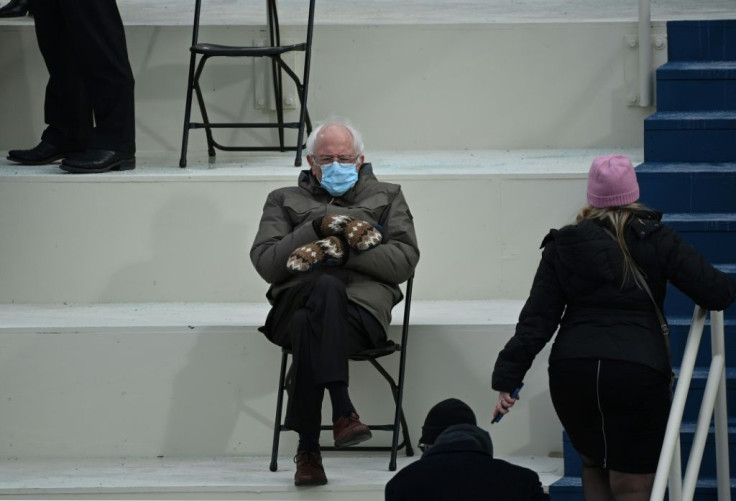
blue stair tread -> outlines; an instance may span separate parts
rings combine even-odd
[[[683,421],[680,426],[680,430],[682,434],[695,434],[697,424],[693,421]],[[728,418],[728,424],[729,442],[733,442],[736,438],[736,421],[732,418]],[[712,435],[714,432],[714,427],[710,426],[709,430]]]
[[[691,80],[736,79],[736,61],[672,61],[664,64],[657,69],[657,80]]]
[[[720,231],[736,231],[736,213],[670,213],[663,216],[662,221],[679,231],[707,231],[711,232]]]
[[[636,173],[691,173],[695,174],[706,173],[736,173],[736,163],[714,163],[660,162],[645,162],[636,167]]]
[[[667,320],[670,326],[690,326],[692,319],[692,315],[686,317],[682,316],[672,315],[674,316],[667,315]],[[736,326],[736,319],[730,318],[724,318],[724,328],[728,329],[731,327]],[[706,325],[710,325],[710,320],[709,315],[706,319]],[[724,265],[718,265],[721,270],[720,266]]]
[[[554,488],[558,488],[573,487],[573,488],[578,487],[578,488],[582,486],[581,477],[570,477],[566,476],[561,478],[552,484],[550,485],[550,489]]]
[[[708,375],[709,369],[708,367],[700,367],[696,366],[693,370],[693,382],[699,383],[700,385],[704,385]],[[736,367],[726,367],[726,375],[727,379],[732,379],[736,380]],[[733,423],[736,427],[736,417],[729,418],[729,423]],[[679,367],[675,367],[674,370],[676,377],[679,373]]]
[[[736,111],[657,111],[644,120],[645,129],[650,130],[673,129],[736,129]]]

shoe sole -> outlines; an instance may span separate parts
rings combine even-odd
[[[299,482],[295,480],[295,486],[315,486],[324,485],[328,483],[327,479],[325,477],[324,479],[320,479],[309,481],[303,481]]]
[[[335,441],[334,446],[337,448],[342,448],[357,445],[368,440],[372,438],[372,434],[369,430],[362,433],[358,433],[350,436],[340,441]]]
[[[21,165],[29,165],[31,166],[52,164],[58,161],[63,159],[71,153],[63,153],[65,154],[56,155],[42,160],[36,161],[26,161],[21,159],[6,157],[7,160],[14,162]]]
[[[120,171],[135,169],[136,163],[135,158],[131,159],[120,160],[102,168],[98,168],[94,169],[84,168],[62,163],[59,167],[63,170],[70,173],[80,174],[93,173],[104,173],[115,170]]]

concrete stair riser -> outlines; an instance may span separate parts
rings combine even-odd
[[[715,437],[712,427],[707,438],[700,469],[700,478],[715,478],[716,473],[715,454]],[[564,467],[565,477],[580,477],[582,472],[582,464],[577,453],[571,443],[566,433],[564,433],[563,445],[565,454]],[[694,437],[694,425],[691,423],[684,423],[681,435],[682,471],[684,472],[686,468]],[[735,430],[731,426],[729,437],[729,454],[730,474],[732,477],[736,475],[736,467],[733,462],[736,460],[736,439],[733,434]]]
[[[719,213],[736,212],[736,164],[682,164],[646,163],[636,167],[641,193],[640,201],[654,209],[667,213],[694,212],[712,212]]]
[[[667,23],[668,45],[668,60],[673,61],[707,61],[736,60],[736,20],[719,20],[717,21],[671,21]]]
[[[564,477],[550,486],[549,490],[552,501],[582,501],[582,486],[580,477]],[[704,479],[698,481],[693,501],[719,501],[715,480],[713,479]],[[736,479],[731,479],[731,497],[736,496]],[[665,500],[669,499],[665,494]]]
[[[734,158],[733,146],[736,142],[736,112],[657,112],[644,120],[645,162],[732,162]]]
[[[657,110],[662,111],[715,111],[736,110],[736,63],[729,61],[688,62],[676,61],[667,63],[657,69]]]
[[[665,299],[664,310],[668,316],[685,317],[693,312],[694,306],[693,300],[670,283],[667,284],[667,294]],[[736,279],[736,265],[716,265],[720,270],[726,272],[732,279]],[[736,318],[736,304],[733,304],[724,311],[724,319]],[[736,364],[736,358],[732,361]]]
[[[152,181],[143,174],[134,174],[132,183],[119,176],[80,180],[70,178],[0,182],[0,221],[5,235],[0,243],[0,303],[34,303],[203,302],[264,302],[267,285],[250,263],[249,254],[267,193],[278,186],[295,186],[298,169],[282,166],[271,179],[226,176],[207,180],[188,177],[186,171],[167,173]],[[421,253],[415,290],[416,299],[456,299],[525,298],[540,258],[539,245],[549,229],[571,222],[584,203],[585,175],[517,175],[500,173],[476,176],[399,175],[379,162],[373,168],[380,179],[401,184],[414,216]]]
[[[668,317],[670,328],[670,338],[673,361],[676,367],[681,362],[685,347],[690,326],[691,317],[680,317],[676,318]],[[724,336],[726,359],[726,363],[728,367],[736,367],[736,326],[733,319],[726,318],[725,323],[725,336]],[[709,321],[703,332],[696,360],[696,367],[705,367],[710,364],[711,356],[711,341]]]
[[[0,393],[3,399],[3,412],[0,416],[0,458],[107,457],[204,457],[242,455],[266,455],[270,453],[280,351],[256,331],[256,325],[237,327],[148,328],[144,327],[3,329],[0,333]],[[513,318],[505,325],[483,324],[475,325],[449,324],[423,325],[419,316],[411,328],[407,365],[405,404],[412,440],[417,441],[426,411],[439,400],[453,395],[466,401],[476,410],[479,421],[488,424],[493,403],[488,384],[494,357],[513,333]],[[562,450],[558,439],[561,430],[548,396],[546,363],[538,363],[528,372],[523,402],[493,435],[498,455],[544,455]],[[388,424],[393,418],[390,391],[382,378],[366,363],[351,363],[351,397],[365,422]],[[295,433],[283,433],[281,454],[289,454],[296,448]],[[373,444],[389,444],[390,434],[376,431]],[[398,357],[387,357],[384,366],[396,375]],[[326,398],[323,416],[330,416],[330,403]],[[462,302],[456,311],[448,316],[463,316]],[[400,338],[397,325],[392,328],[392,339]],[[539,356],[541,361],[548,359],[547,347]],[[330,434],[325,432],[323,439],[329,444]]]
[[[671,226],[679,233],[682,238],[693,246],[711,263],[730,263],[734,258],[734,249],[736,249],[736,214],[694,214],[690,215],[684,214],[666,214],[662,220]]]
[[[354,19],[346,25],[321,25],[318,13],[315,31],[308,104],[311,120],[322,120],[334,114],[350,117],[365,135],[366,143],[371,149],[479,149],[641,147],[642,120],[652,109],[626,105],[626,90],[623,80],[623,36],[637,33],[636,22],[433,24],[414,23],[409,16],[402,25],[366,24]],[[179,159],[191,36],[191,26],[126,26],[129,54],[136,82],[136,136],[138,151],[170,151]],[[0,102],[5,113],[15,118],[0,125],[0,150],[33,146],[43,130],[43,95],[48,76],[31,25],[10,25],[0,30],[0,66],[15,69],[5,74]],[[275,120],[275,111],[257,108],[255,68],[261,62],[214,60],[208,66],[202,81],[213,121],[261,122]],[[250,44],[254,40],[266,40],[265,26],[203,26],[200,40],[216,43]],[[223,144],[272,144],[277,135],[269,131],[245,132],[233,130],[215,131]],[[203,131],[191,132],[189,152],[202,153],[206,149]],[[282,40],[304,38],[288,25],[282,33]],[[345,79],[334,76],[337,67],[342,75],[354,75],[346,92]],[[653,34],[664,33],[664,22],[653,22]],[[599,75],[610,74],[613,68],[621,76],[603,79]],[[294,109],[287,111],[287,120],[295,119]]]

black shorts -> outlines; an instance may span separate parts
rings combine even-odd
[[[550,393],[556,411],[576,450],[595,465],[619,472],[643,474],[655,473],[664,437],[670,406],[670,382],[667,376],[644,365],[624,361],[601,359],[572,359],[550,363],[549,371]]]

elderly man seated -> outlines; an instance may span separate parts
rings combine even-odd
[[[307,140],[306,151],[310,169],[300,172],[297,186],[276,189],[268,195],[250,256],[257,271],[270,285],[267,296],[272,308],[261,331],[276,345],[292,349],[294,371],[285,425],[299,434],[295,479],[295,485],[321,485],[327,482],[320,454],[319,438],[324,390],[329,392],[332,405],[333,438],[336,448],[355,445],[371,438],[370,428],[361,422],[348,394],[348,357],[352,354],[384,345],[393,307],[403,298],[398,286],[412,275],[419,256],[412,215],[399,185],[377,181],[370,163],[364,163],[364,146],[359,132],[344,120],[331,120],[315,128]]]

